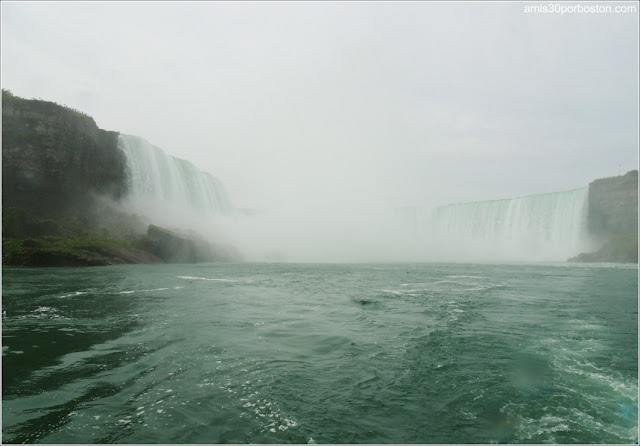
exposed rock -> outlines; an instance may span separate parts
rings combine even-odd
[[[591,235],[609,237],[613,235],[638,233],[638,170],[632,170],[623,176],[613,177],[595,180],[589,184],[588,221],[588,227]]]
[[[231,247],[223,245],[212,244],[200,238],[194,234],[182,234],[154,225],[149,225],[148,230],[148,237],[149,241],[148,250],[168,263],[190,263],[205,262],[228,261],[236,261],[240,260],[239,254]]]
[[[568,260],[570,261],[583,262],[605,262],[638,263],[638,170],[633,170],[622,176],[599,179],[589,183],[588,214],[588,228],[590,235],[601,245],[597,251],[589,253],[582,253]]]
[[[27,100],[16,97],[3,90],[2,101],[2,193],[3,207],[13,207],[24,208],[40,216],[59,215],[77,208],[84,209],[93,201],[93,195],[107,195],[119,198],[126,191],[124,155],[117,148],[118,133],[99,129],[93,119],[81,113],[54,103],[40,100]]]
[[[55,266],[101,265],[126,263],[202,262],[238,260],[240,255],[231,247],[211,244],[194,235],[180,235],[158,227],[148,227],[149,239],[144,236],[148,221],[123,211],[117,200],[127,193],[126,157],[118,147],[118,133],[99,129],[92,118],[78,111],[47,101],[21,99],[3,89],[2,96],[2,171],[3,251],[2,261],[4,265]]]

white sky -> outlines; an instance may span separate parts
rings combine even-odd
[[[638,14],[525,14],[524,6],[549,3],[381,2],[2,2],[2,87],[21,97],[47,99],[91,114],[101,128],[137,135],[215,175],[224,183],[235,206],[267,209],[279,203],[411,205],[494,199],[584,187],[594,179],[638,168]]]

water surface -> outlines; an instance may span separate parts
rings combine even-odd
[[[3,268],[3,371],[2,430],[3,442],[82,443],[624,443],[638,442],[638,286],[636,265],[295,264],[202,264],[198,265],[128,265],[88,268]]]

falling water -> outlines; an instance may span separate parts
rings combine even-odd
[[[424,243],[424,248],[441,259],[458,260],[469,259],[562,261],[590,248],[590,242],[587,231],[587,187],[573,190],[508,199],[447,205],[432,209],[416,208],[406,208],[402,210],[403,217],[411,225],[410,229],[418,239]]]
[[[373,223],[373,234],[364,235],[342,220],[332,220],[338,227],[333,231],[326,229],[331,225],[325,222],[320,231],[299,231],[310,226],[286,221],[269,222],[259,218],[250,229],[237,226],[241,222],[234,217],[231,226],[225,226],[225,238],[244,247],[244,251],[253,249],[247,243],[259,244],[263,251],[282,251],[294,258],[304,258],[313,260],[347,258],[435,261],[562,261],[593,248],[586,226],[588,187],[573,190],[508,199],[447,205],[431,209],[417,207],[401,209],[399,213],[408,227],[386,226],[381,219],[361,217],[369,225]],[[187,161],[173,157],[137,136],[120,135],[118,143],[126,156],[129,175],[129,203],[136,212],[148,216],[153,223],[194,230],[204,234],[212,233],[214,223],[218,234],[226,221],[223,217],[235,214],[223,185],[215,178]],[[319,217],[318,213],[309,216],[314,223]],[[251,239],[250,234],[260,234],[260,240]],[[323,245],[315,250],[314,241]],[[269,237],[269,230],[277,232]]]
[[[226,191],[220,181],[208,173],[200,170],[188,161],[176,158],[166,154],[163,150],[136,136],[119,135],[118,146],[126,155],[128,172],[129,201],[139,211],[147,214],[169,216],[184,215],[208,217],[230,213],[232,207]]]

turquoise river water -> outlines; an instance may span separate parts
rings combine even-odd
[[[638,265],[515,264],[505,265],[439,264],[247,264],[138,265],[86,268],[2,268],[2,442],[60,443],[638,443]]]

